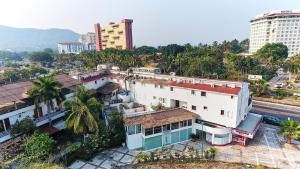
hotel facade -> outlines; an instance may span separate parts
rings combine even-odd
[[[131,50],[133,49],[132,30],[132,26],[133,20],[129,19],[123,19],[122,21],[118,23],[114,23],[112,22],[107,25],[101,25],[98,23],[94,24],[95,30],[95,31],[96,50],[99,51],[109,48],[124,49]]]
[[[246,145],[249,140],[252,139],[260,126],[262,119],[261,115],[254,114],[249,112],[252,107],[252,102],[249,90],[249,84],[244,82],[228,81],[197,78],[184,77],[172,75],[163,75],[151,72],[147,70],[141,71],[141,67],[131,73],[127,72],[115,72],[112,74],[102,74],[87,76],[89,80],[84,84],[87,88],[95,90],[107,100],[106,104],[108,108],[104,113],[106,118],[109,118],[109,112],[113,109],[117,109],[123,112],[126,131],[126,144],[129,149],[138,149],[149,150],[184,141],[189,140],[192,133],[199,135],[209,144],[214,145],[225,145],[235,143]]]
[[[255,18],[250,21],[250,44],[249,53],[254,53],[266,44],[269,43],[282,43],[288,47],[288,56],[292,56],[296,55],[300,53],[300,12],[296,11],[283,11],[279,12],[272,12],[256,16]]]
[[[263,117],[249,112],[252,106],[252,102],[249,90],[249,84],[244,82],[185,77],[173,75],[161,75],[159,70],[146,68],[137,68],[125,72],[116,70],[112,71],[108,70],[101,70],[94,72],[70,76],[64,75],[57,75],[56,79],[64,85],[63,90],[67,99],[72,99],[74,86],[82,85],[87,89],[91,90],[95,96],[103,101],[107,108],[102,113],[103,120],[108,123],[109,114],[113,109],[117,109],[123,113],[124,122],[126,131],[126,144],[129,149],[136,149],[149,150],[180,142],[189,140],[192,133],[199,135],[203,140],[212,145],[224,145],[235,143],[246,145],[249,140],[252,139],[260,126]],[[10,126],[27,117],[33,119],[36,125],[46,130],[57,131],[64,129],[64,120],[61,118],[65,115],[65,111],[55,102],[53,110],[48,114],[45,104],[37,107],[30,101],[26,93],[33,84],[30,82],[20,82],[20,83],[5,85],[0,87],[3,96],[0,100],[2,106],[0,114],[0,143],[8,140],[12,137],[10,134]]]

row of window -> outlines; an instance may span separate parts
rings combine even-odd
[[[164,131],[164,132],[167,131],[175,130],[181,128],[189,126],[192,126],[192,119],[188,120],[187,120],[173,123],[164,125],[162,126],[158,126],[151,128],[146,128],[145,131],[145,136],[147,136],[160,133]]]
[[[197,107],[193,105],[191,107],[192,110],[197,110]],[[220,115],[224,115],[225,111],[224,113],[224,110],[220,110]],[[207,106],[203,106],[203,109],[206,110],[208,109]]]
[[[141,124],[136,124],[138,125],[131,125],[127,127],[127,131],[128,135],[138,134],[141,133]]]

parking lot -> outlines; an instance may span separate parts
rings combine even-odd
[[[284,141],[282,137],[278,136],[276,128],[267,125],[263,125],[258,132],[253,140],[250,141],[248,147],[242,147],[237,145],[229,146],[219,147],[219,152],[217,158],[218,160],[247,163],[255,164],[259,165],[260,164],[276,168],[291,168],[295,169],[300,168],[300,148],[298,144],[298,149],[288,149],[283,146]]]
[[[276,128],[268,125],[263,125],[259,130],[254,139],[250,141],[248,146],[244,147],[237,145],[231,145],[218,147],[218,152],[216,158],[218,160],[229,162],[233,162],[248,163],[258,165],[260,164],[275,168],[300,169],[300,148],[298,144],[298,149],[290,149],[284,148],[282,143],[284,142],[282,137],[278,136]],[[74,162],[69,168],[76,169],[96,169],[111,168],[111,164],[119,165],[123,165],[135,163],[134,158],[135,151],[130,151],[127,149],[122,147],[102,152],[97,155],[91,160],[87,162],[79,161]],[[201,142],[196,142],[188,141],[168,146],[169,151],[171,152],[175,151],[180,153],[184,151],[187,147],[191,146],[200,150],[201,150]],[[204,149],[210,148],[208,144],[204,144]]]

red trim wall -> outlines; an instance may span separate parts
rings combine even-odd
[[[96,47],[96,51],[101,51],[102,49],[101,33],[101,27],[99,23],[97,23],[94,25],[95,31],[95,35]]]

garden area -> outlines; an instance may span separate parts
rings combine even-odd
[[[84,160],[89,160],[97,153],[107,149],[122,146],[125,142],[125,132],[122,113],[116,110],[112,110],[106,118],[107,124],[103,121],[101,112],[104,108],[103,103],[82,86],[77,86],[72,100],[68,100],[62,101],[62,105],[66,112],[64,119],[65,121],[65,129],[60,131],[51,133],[42,129],[45,127],[51,127],[51,123],[47,124],[38,128],[34,120],[28,117],[12,125],[10,133],[14,138],[0,145],[1,154],[0,159],[0,168],[16,168],[20,169],[27,168],[31,169],[40,168],[48,168],[54,169],[63,167],[68,165],[79,159]],[[49,110],[52,106],[53,98],[63,100],[59,89],[62,85],[53,79],[53,76],[42,77],[29,92],[37,105],[45,101]],[[48,91],[43,91],[45,89]]]

